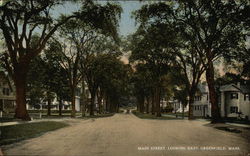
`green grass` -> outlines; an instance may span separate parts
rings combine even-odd
[[[88,116],[82,117],[80,117],[84,119],[95,118],[99,118],[110,117],[114,115],[116,113],[109,113],[105,114],[97,114],[92,116]]]
[[[30,123],[21,124],[6,126],[0,127],[1,132],[0,139],[0,145],[8,144],[16,142],[22,140],[30,138],[39,136],[49,131],[51,131],[68,126],[68,124],[60,122],[48,121],[44,122],[42,122]]]
[[[175,120],[178,118],[163,116],[159,117],[155,117],[157,116],[150,114],[152,113],[149,114],[141,113],[137,111],[133,110],[135,111],[132,111],[133,114],[139,118],[144,119],[150,119],[165,120]]]
[[[50,116],[47,116],[47,112],[43,112],[42,114],[42,118],[50,119],[51,118],[58,118],[71,117],[71,112],[67,112],[62,114],[62,116],[58,116],[60,115],[57,113],[52,112]],[[14,113],[10,113],[8,114],[4,114],[4,117],[2,118],[0,118],[0,122],[5,122],[20,121],[19,119],[15,119],[14,117]],[[40,119],[40,113],[36,113],[32,112],[33,113],[29,113],[30,117],[34,119]],[[81,113],[80,112],[76,112],[76,116],[81,116]]]
[[[124,113],[124,110],[120,109],[119,109],[118,113]]]
[[[176,114],[174,113],[170,112],[172,113],[166,113],[164,114],[170,115],[174,115],[175,116],[177,114],[177,116],[183,117],[182,116],[183,114],[179,112],[177,112]],[[184,117],[188,117],[188,112],[184,112]]]
[[[12,117],[4,117],[0,118],[0,123],[8,122],[21,121],[19,120],[18,120]]]

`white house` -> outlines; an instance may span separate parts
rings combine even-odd
[[[197,117],[207,117],[211,116],[211,105],[209,101],[209,94],[208,87],[209,86],[205,85],[200,84],[199,86],[198,84],[198,90],[195,95],[194,99],[193,108],[193,115]]]
[[[41,103],[40,103],[38,108],[32,105],[31,106],[28,102],[26,106],[27,110],[43,109],[47,109],[48,105],[48,101],[46,100],[41,100]],[[75,108],[77,112],[81,111],[81,100],[80,95],[77,94],[75,97]],[[59,110],[59,100],[58,102],[57,97],[55,97],[51,102],[51,110]],[[62,101],[62,110],[71,110],[71,102],[69,101]],[[28,98],[27,100],[29,100]]]
[[[8,74],[6,74],[2,71],[0,71],[0,112],[8,112],[12,110],[13,110],[13,109],[15,105],[15,93],[13,89],[15,88],[13,87],[11,82],[7,75]]]
[[[250,100],[249,95],[250,97],[250,89],[245,85],[243,85],[239,83],[236,84],[232,84],[226,85],[220,87],[220,98],[221,112],[221,116],[224,117],[238,117],[245,118],[249,120],[250,118]]]

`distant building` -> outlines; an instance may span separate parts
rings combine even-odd
[[[5,112],[13,111],[13,110],[15,106],[15,93],[14,88],[12,83],[7,75],[7,74],[4,73],[4,71],[0,71],[0,111]]]
[[[221,112],[221,116],[224,117],[238,117],[250,119],[250,89],[245,85],[243,85],[239,83],[236,84],[232,84],[226,85],[220,87],[220,98]]]

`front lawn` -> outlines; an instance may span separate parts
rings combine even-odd
[[[142,113],[139,112],[135,110],[131,112],[133,113],[133,114],[139,118],[144,119],[150,119],[165,120],[169,120],[178,119],[174,117],[165,116],[157,117],[156,116],[151,114],[150,112],[150,114]]]
[[[176,116],[176,115],[180,117],[182,117],[183,114],[179,112],[175,113],[169,112],[171,113],[163,113],[168,115],[172,115]],[[188,117],[188,112],[185,112],[184,115],[184,117]]]
[[[90,117],[87,113],[85,117],[80,117],[84,119],[95,118],[99,118],[110,117],[114,115],[116,113],[107,113],[103,114],[96,114],[91,116]]]
[[[8,144],[12,143],[29,138],[40,136],[46,132],[51,131],[68,126],[68,124],[60,122],[49,121],[45,121],[43,122],[29,123],[13,125],[8,126],[4,126],[0,127],[0,133],[1,131],[0,138],[0,145]]]

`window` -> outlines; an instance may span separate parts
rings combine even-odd
[[[244,94],[244,101],[250,101],[250,97],[249,99],[250,95],[249,93],[245,93],[247,94]]]
[[[238,93],[231,93],[231,99],[238,99]]]
[[[6,96],[10,95],[10,91],[9,88],[3,88],[3,95],[8,95]]]
[[[238,107],[234,106],[233,106],[231,107],[230,108],[230,113],[237,113],[238,111]]]
[[[201,96],[195,96],[195,101],[201,101]]]

